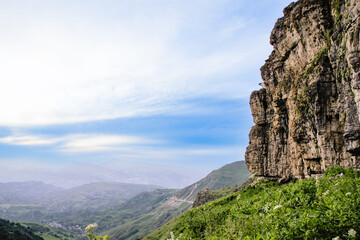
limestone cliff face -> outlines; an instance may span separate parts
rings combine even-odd
[[[284,17],[277,21],[270,37],[270,43],[275,47],[269,58],[261,69],[263,81],[263,88],[251,94],[250,103],[255,124],[249,135],[250,142],[246,152],[246,162],[249,169],[253,174],[270,178],[304,178],[323,173],[330,166],[338,165],[348,167],[360,168],[360,46],[359,42],[360,22],[360,0],[300,0],[291,4],[284,10]]]

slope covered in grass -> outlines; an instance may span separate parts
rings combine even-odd
[[[57,228],[42,224],[27,222],[20,222],[20,224],[28,229],[31,229],[32,232],[37,235],[41,237],[45,240],[81,240],[88,239],[84,236],[77,236],[72,232],[68,230],[66,230],[62,228]]]
[[[182,199],[194,201],[199,191],[208,189],[213,190],[217,190],[223,188],[241,184],[249,179],[250,175],[251,175],[246,166],[245,161],[238,161],[231,163],[209,173],[206,177],[195,183],[186,187],[180,191],[177,195],[177,197]]]
[[[360,172],[352,169],[344,169],[337,167],[327,171],[324,177],[318,180],[314,179],[292,182],[285,185],[280,185],[276,182],[260,182],[241,191],[189,211],[169,222],[149,235],[144,239],[166,239],[171,238],[171,234],[180,239],[300,239],[332,239],[338,237],[338,239],[359,239],[360,231]]]
[[[44,240],[43,238],[35,234],[31,228],[27,228],[18,223],[11,222],[7,220],[1,219],[0,220],[0,239],[3,240]]]
[[[105,215],[113,217],[106,217],[106,221],[112,223],[107,223],[103,222],[107,229],[101,234],[109,234],[111,238],[120,240],[125,239],[129,240],[138,239],[148,234],[165,223],[192,207],[192,202],[196,197],[200,190],[211,189],[216,190],[225,187],[241,184],[249,178],[250,174],[244,161],[237,161],[222,167],[209,173],[206,177],[191,185],[181,190],[168,190],[167,197],[165,194],[160,198],[152,193],[141,194],[121,205],[118,213]],[[125,211],[126,214],[118,215]],[[154,204],[150,204],[153,198]],[[165,189],[160,191],[165,193]],[[140,214],[135,215],[136,212]]]

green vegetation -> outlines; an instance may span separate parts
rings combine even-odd
[[[119,207],[117,212],[113,211],[103,216],[100,221],[96,220],[100,226],[107,226],[105,231],[101,232],[117,239],[138,239],[148,234],[178,215],[191,208],[193,201],[201,190],[209,189],[218,190],[222,188],[240,184],[248,180],[250,174],[244,161],[238,161],[233,163],[225,165],[219,169],[213,171],[204,178],[197,182],[181,190],[170,190],[165,194],[165,190],[158,190],[158,192],[146,193],[141,194],[123,204]],[[128,216],[132,216],[130,219]]]
[[[141,215],[131,221],[129,221],[112,229],[106,231],[102,234],[109,234],[111,238],[131,240],[139,239],[150,233],[170,220],[175,217],[179,215],[190,208],[191,204],[184,202],[179,202],[173,201],[170,199],[156,208],[149,212]]]
[[[44,240],[43,238],[34,234],[33,229],[29,228],[30,227],[27,228],[18,223],[11,222],[7,220],[1,219],[0,220],[0,239],[3,240]]]
[[[118,205],[125,200],[129,199],[144,191],[154,191],[154,190],[163,187],[152,185],[135,184],[123,183],[100,182],[98,183],[91,183],[59,192],[46,198],[42,201],[42,205],[46,206],[51,211],[60,211],[89,210],[93,211],[113,207]]]
[[[95,223],[93,224],[91,224],[87,226],[85,230],[87,234],[88,238],[88,240],[108,240],[109,238],[109,236],[108,235],[102,236],[97,236],[94,232],[94,228],[95,228],[99,226]]]
[[[333,33],[333,29],[329,29],[331,30],[328,30],[326,36],[327,44],[327,48],[330,49],[331,45],[331,37]]]
[[[248,170],[244,161],[237,161],[226,165],[218,169],[213,171],[204,178],[197,182],[181,190],[177,195],[178,199],[179,198],[190,200],[194,200],[196,197],[199,191],[208,189],[211,190],[218,190],[223,188],[241,184],[248,180],[251,174]]]
[[[285,239],[359,239],[360,229],[360,172],[352,169],[345,169],[336,167],[326,171],[324,177],[320,179],[311,179],[291,182],[285,185],[281,185],[276,182],[260,182],[241,191],[197,208],[190,210],[148,235],[145,239],[167,239],[172,237],[175,239]]]
[[[304,72],[301,77],[302,79],[306,79],[310,74],[314,72],[315,67],[318,66],[320,61],[326,57],[327,57],[329,51],[329,47],[327,46],[324,48],[319,52],[318,53],[310,64],[310,66],[306,68]]]
[[[210,195],[215,195],[224,197],[230,195],[235,192],[237,192],[238,186],[231,186],[233,187],[229,187],[223,188],[219,190],[215,190],[207,191],[206,193]]]
[[[19,222],[21,225],[27,228],[32,230],[35,234],[41,237],[45,240],[75,240],[84,239],[77,235],[74,231],[70,231],[62,228],[58,228],[52,227],[48,225],[29,222]]]
[[[46,223],[56,221],[60,219],[68,219],[71,214],[80,212],[80,215],[88,215],[92,212],[115,207],[140,193],[147,191],[152,191],[161,187],[153,185],[149,185],[122,183],[93,183],[65,190],[38,182],[26,182],[22,183],[12,183],[0,184],[0,217],[14,221],[26,221]],[[42,191],[45,193],[37,194]],[[40,198],[36,197],[36,193]],[[83,225],[88,225],[88,222]]]
[[[336,12],[336,21],[337,23],[340,19],[341,15],[341,8],[343,4],[344,6],[345,0],[337,0],[334,7]]]
[[[50,224],[59,228],[53,228],[48,225],[29,223],[23,223],[35,229],[37,234],[48,240],[65,239],[69,240],[86,238],[82,230],[90,223],[96,222],[99,226],[96,230],[102,235],[108,235],[114,239],[138,239],[150,233],[173,218],[190,209],[199,191],[208,189],[217,190],[222,188],[240,184],[248,180],[250,173],[247,169],[245,162],[241,161],[232,163],[212,172],[201,180],[181,190],[173,189],[159,189],[150,191],[157,186],[111,183],[94,183],[56,193],[47,197],[42,201],[43,205],[29,204],[6,204],[0,205],[0,216],[13,220]],[[138,191],[143,192],[129,199],[125,199],[133,195]]]
[[[310,95],[309,87],[309,83],[312,77],[323,74],[321,66],[321,62],[322,63],[327,60],[329,52],[329,46],[327,46],[317,53],[317,54],[306,69],[302,73],[300,77],[298,78],[294,87],[297,91],[296,99],[295,104],[295,124],[296,122],[295,136],[297,139],[301,139],[305,137],[306,130],[305,126],[312,127],[314,126],[314,110],[312,107],[312,101],[314,100]],[[330,37],[332,30],[327,32],[328,42],[331,42]]]

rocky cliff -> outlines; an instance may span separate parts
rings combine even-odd
[[[274,48],[269,58],[261,69],[263,81],[261,89],[252,93],[250,99],[251,108],[255,124],[249,135],[250,142],[246,152],[246,164],[253,175],[276,179],[305,178],[320,174],[330,166],[338,165],[346,167],[360,168],[360,53],[359,35],[360,27],[360,0],[301,0],[291,4],[284,11],[284,16],[277,21],[270,37],[270,42]]]

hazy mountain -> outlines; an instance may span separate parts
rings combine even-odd
[[[91,183],[102,182],[123,182],[128,183],[131,176],[125,172],[117,171],[96,165],[90,164],[72,164],[72,165],[59,169],[51,171],[51,175],[43,175],[44,180],[51,184],[65,188],[69,188],[81,186],[85,184]]]
[[[205,176],[207,171],[203,169],[193,169],[159,165],[130,164],[111,162],[101,165],[85,163],[72,164],[61,168],[51,165],[41,165],[25,163],[20,163],[16,165],[12,164],[0,163],[0,167],[2,170],[0,177],[0,182],[16,182],[39,181],[63,188],[67,188],[77,187],[85,184],[99,182],[117,182],[141,184],[156,185],[160,185],[169,188],[182,188],[200,179]]]
[[[41,203],[43,207],[39,206],[7,206],[2,209],[0,204],[0,216],[10,218],[14,220],[32,221],[47,224],[54,224],[73,231],[78,231],[79,235],[85,227],[90,223],[97,222],[99,226],[98,230],[103,234],[110,234],[112,240],[121,239],[136,239],[144,236],[181,213],[192,207],[193,201],[196,197],[198,192],[208,188],[214,190],[239,184],[247,180],[250,175],[244,162],[234,162],[210,173],[206,177],[183,189],[160,189],[154,190],[159,186],[149,185],[143,185],[120,183],[93,183],[65,190],[45,197]]]
[[[153,191],[163,187],[152,185],[122,183],[117,183],[103,182],[101,183],[92,183],[58,192],[58,194],[50,195],[42,200],[41,204],[52,211],[62,211],[85,210],[96,210],[113,207],[124,201],[133,197],[142,192]]]
[[[41,182],[29,181],[31,182],[18,182],[0,183],[0,203],[4,204],[7,203],[26,203],[38,201],[43,198],[49,195],[62,191],[63,189],[49,184],[45,184]]]

